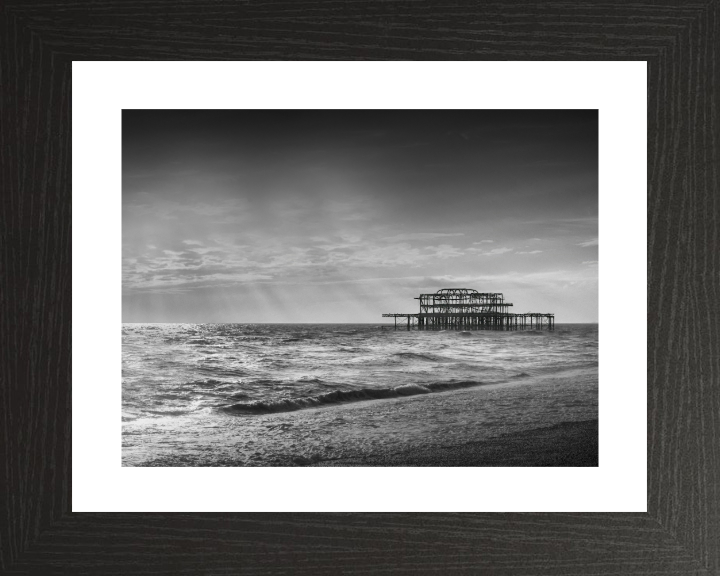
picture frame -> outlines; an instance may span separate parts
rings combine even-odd
[[[567,574],[711,574],[720,571],[720,459],[720,388],[718,384],[718,209],[718,61],[720,22],[717,2],[617,4],[513,3],[442,7],[424,3],[316,5],[297,3],[279,6],[271,19],[266,4],[167,4],[154,1],[132,7],[121,3],[37,5],[9,2],[0,9],[0,69],[3,101],[0,159],[4,197],[0,226],[3,267],[0,303],[1,460],[0,521],[0,571],[15,574],[237,573],[250,574],[297,573],[320,574],[394,572],[418,573]],[[72,351],[71,132],[72,60],[323,59],[551,60],[643,60],[648,64],[648,513],[301,514],[71,513],[71,418]]]

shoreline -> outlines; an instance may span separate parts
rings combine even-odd
[[[435,393],[404,395],[362,401],[330,403],[297,410],[244,415],[217,410],[211,413],[200,412],[151,420],[138,426],[133,422],[123,424],[123,466],[136,467],[295,467],[300,466],[329,467],[597,467],[598,463],[597,381],[591,368],[575,368],[495,383],[444,390]]]
[[[550,426],[518,431],[480,440],[469,441],[459,444],[439,445],[405,444],[394,449],[392,445],[374,446],[368,451],[355,449],[340,456],[327,457],[319,453],[311,454],[290,450],[279,452],[264,466],[276,468],[295,467],[598,467],[598,419],[578,421],[567,421]],[[223,466],[238,467],[262,465],[244,457],[224,457],[211,461],[175,454],[150,460],[136,466],[142,467],[167,466]]]
[[[321,461],[307,464],[312,466],[341,467],[345,466],[388,467],[552,467],[598,467],[598,419],[574,422],[564,422],[555,425],[507,434],[486,440],[469,442],[461,445],[437,446],[416,446],[378,454],[368,454],[358,458],[348,458]]]

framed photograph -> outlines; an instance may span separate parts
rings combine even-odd
[[[259,7],[218,6],[202,27],[188,4],[179,8],[161,43],[148,17],[116,7],[3,8],[4,178],[10,191],[3,228],[5,265],[3,396],[6,483],[0,564],[8,573],[270,573],[437,572],[519,574],[714,573],[718,568],[718,501],[713,494],[718,436],[714,305],[717,169],[715,4],[679,6],[487,7],[473,15],[445,12],[454,31],[434,38],[439,16],[384,7],[378,21],[355,6],[332,14],[322,32],[299,13],[287,12],[306,40],[301,46],[260,18]],[[189,62],[195,58],[340,59],[429,58],[517,60],[461,63]],[[379,21],[417,28],[426,39],[423,49],[398,34],[369,49]],[[251,25],[253,42],[240,42]]]
[[[80,512],[141,511],[270,511],[325,512],[634,511],[645,509],[645,326],[606,339],[596,325],[637,311],[614,282],[598,282],[598,252],[607,255],[604,274],[639,292],[646,285],[644,227],[645,197],[631,191],[645,188],[646,82],[643,63],[467,63],[460,68],[383,63],[355,68],[344,64],[122,63],[74,63],[73,137],[75,161],[91,167],[74,177],[75,235],[96,239],[75,249],[74,343],[92,359],[73,372],[73,510]],[[411,479],[424,467],[432,484],[464,488],[427,494]],[[110,323],[96,329],[97,308],[122,319],[120,349]],[[121,373],[107,374],[114,386],[96,387],[97,374],[120,360]],[[408,488],[389,497],[363,488],[386,482]],[[599,372],[609,381],[631,376],[634,386],[597,388]],[[536,490],[517,497],[517,468]],[[276,490],[280,477],[306,496]],[[191,488],[201,478],[216,489],[198,494]],[[542,79],[551,87],[538,94],[524,88]],[[122,252],[121,277],[115,263],[100,254]],[[478,95],[477,76],[498,89]],[[300,95],[288,89],[301,81],[314,88]],[[401,312],[411,298],[419,298],[417,312]],[[120,309],[108,304],[122,285]],[[199,89],[181,89],[190,74]],[[622,144],[605,136],[623,131]],[[122,143],[122,157],[107,152]],[[442,90],[427,87],[428,74]],[[244,484],[254,496],[233,489]],[[98,185],[108,192],[97,200]]]
[[[322,109],[122,110],[123,383],[123,466],[343,466],[559,466],[598,466],[598,110]],[[642,253],[645,235],[635,235]]]

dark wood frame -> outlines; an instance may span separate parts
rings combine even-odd
[[[0,6],[1,169],[0,255],[0,572],[12,574],[241,574],[440,573],[539,575],[586,574],[719,574],[720,570],[720,252],[718,242],[720,147],[720,18],[717,0],[694,2],[647,1],[443,3],[425,1],[260,3],[229,0],[107,0],[50,3],[9,0]],[[71,508],[71,60],[208,59],[431,59],[455,60],[647,60],[649,76],[648,143],[648,513],[605,514],[77,514]]]

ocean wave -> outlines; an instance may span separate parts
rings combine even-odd
[[[244,380],[238,380],[226,381],[214,379],[200,379],[189,381],[183,384],[183,387],[189,389],[186,393],[197,393],[214,395],[213,394],[229,390],[236,390],[238,386],[244,385]]]
[[[261,385],[269,385],[273,386],[282,385],[286,384],[286,381],[282,380],[267,378],[255,378],[257,379],[252,379],[247,382],[252,386]]]
[[[154,395],[154,399],[159,400],[186,400],[188,396],[188,392],[167,392],[163,393],[158,393]]]
[[[194,380],[187,383],[191,386],[204,387],[213,387],[219,384],[223,384],[223,382],[219,380],[215,379],[203,379],[201,380]]]
[[[392,388],[366,388],[348,391],[338,390],[310,397],[292,398],[283,398],[272,401],[257,401],[246,403],[238,403],[219,407],[222,411],[241,414],[261,414],[281,412],[287,412],[336,404],[403,397],[440,392],[484,385],[484,383],[476,381],[452,381],[423,384],[411,384],[403,385]]]
[[[190,409],[168,409],[166,410],[146,410],[146,412],[152,414],[160,416],[178,416],[188,414],[193,411]]]
[[[251,372],[240,368],[224,368],[212,365],[206,365],[210,363],[205,358],[202,364],[195,367],[196,372],[208,374],[221,377],[233,378],[247,376]],[[215,359],[213,365],[221,361],[219,360]]]
[[[400,352],[392,354],[395,356],[406,359],[413,359],[429,361],[437,362],[440,361],[447,361],[447,359],[442,357],[429,354],[425,354],[409,352]]]
[[[299,383],[307,383],[324,384],[324,381],[317,377],[305,376],[303,376],[296,381]]]

